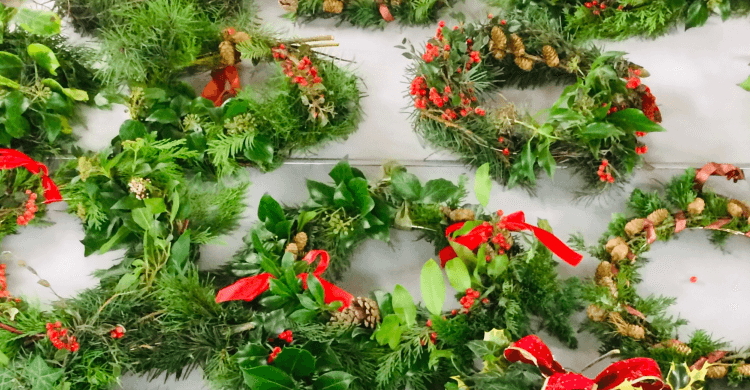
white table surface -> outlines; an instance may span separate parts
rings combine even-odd
[[[634,40],[601,44],[608,50],[627,50],[630,59],[648,69],[652,76],[645,80],[657,97],[668,132],[646,136],[649,152],[645,158],[654,168],[640,171],[622,193],[614,193],[591,204],[575,203],[573,194],[582,184],[566,170],[559,170],[554,180],[542,179],[535,197],[519,189],[506,190],[494,185],[490,206],[508,211],[524,210],[530,222],[546,217],[560,238],[582,231],[588,243],[595,242],[608,223],[611,213],[624,211],[624,200],[634,186],[652,188],[689,166],[699,166],[708,161],[726,162],[750,168],[750,93],[735,86],[750,74],[750,21],[746,19],[726,21],[712,16],[704,28],[676,32],[656,40]],[[454,159],[450,154],[425,147],[412,131],[404,108],[410,104],[404,93],[407,87],[404,71],[409,62],[396,47],[404,36],[419,44],[432,35],[435,26],[407,29],[392,23],[384,31],[356,29],[345,24],[335,28],[335,20],[318,20],[299,26],[279,17],[283,12],[274,0],[257,0],[264,21],[282,31],[301,36],[333,34],[341,45],[327,52],[353,61],[367,88],[363,104],[366,116],[358,131],[345,142],[329,145],[306,157],[335,160],[348,157],[354,165],[362,162],[364,171],[374,179],[379,170],[373,165],[390,158],[417,165],[409,169],[423,180],[441,177],[454,180],[463,173],[473,176],[473,171],[460,165],[429,163]],[[687,232],[668,244],[658,244],[649,254],[652,261],[643,271],[642,293],[675,296],[679,298],[671,313],[687,318],[691,323],[680,331],[683,338],[696,328],[705,328],[739,348],[750,345],[750,328],[737,326],[750,321],[747,298],[750,294],[748,244],[744,238],[731,238],[725,252],[713,248],[704,232]],[[123,253],[115,251],[104,255],[83,256],[83,232],[77,218],[66,214],[63,205],[56,204],[48,216],[56,224],[46,228],[24,228],[20,234],[4,238],[2,249],[11,252],[13,260],[21,259],[38,271],[61,296],[70,296],[97,283],[90,273],[113,264]],[[419,273],[423,262],[434,256],[431,244],[416,241],[415,233],[396,231],[392,236],[393,247],[370,240],[358,249],[342,287],[359,296],[377,288],[391,289],[401,283],[419,298]],[[204,246],[202,264],[209,267],[226,263],[241,246],[241,239],[256,216],[257,202],[266,191],[282,202],[293,204],[306,200],[305,177],[325,182],[332,163],[306,164],[291,162],[267,175],[248,169],[247,174],[253,184],[248,192],[248,209],[241,228],[221,244]],[[94,149],[107,145],[127,116],[122,105],[110,111],[85,109],[86,127],[75,128],[82,146]],[[570,351],[550,337],[544,338],[565,368],[579,370],[598,356],[596,339],[581,332],[579,350]],[[27,271],[9,261],[8,280],[10,291],[48,302],[55,296]],[[207,387],[199,370],[182,380],[160,378],[149,382],[146,378],[124,376],[123,389],[187,389]],[[503,91],[504,95],[523,107],[542,109],[555,100],[561,88],[545,88],[529,91]],[[712,179],[708,184],[740,200],[750,201],[748,181],[730,185],[720,179]],[[561,276],[591,277],[598,262],[588,255],[576,269],[564,264],[559,269]],[[457,6],[471,18],[483,18],[490,9],[475,0]],[[585,373],[592,376],[605,365],[599,364]],[[196,78],[196,86],[208,78],[204,74]],[[698,283],[689,283],[690,276],[697,276]],[[585,317],[582,313],[574,320],[580,323]],[[445,309],[458,305],[449,301]]]

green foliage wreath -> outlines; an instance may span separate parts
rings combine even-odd
[[[468,164],[478,166],[489,163],[491,176],[505,185],[534,186],[538,171],[543,170],[552,177],[558,164],[570,165],[584,177],[591,192],[601,192],[611,184],[626,179],[641,162],[646,148],[636,137],[664,130],[658,123],[662,119],[652,93],[640,80],[648,72],[623,58],[623,53],[614,52],[602,53],[592,47],[573,44],[557,22],[541,9],[527,14],[515,13],[505,18],[497,16],[482,24],[461,24],[452,28],[441,23],[434,37],[428,41],[424,52],[411,48],[404,54],[412,60],[410,94],[414,102],[413,118],[415,131],[432,145],[455,153]],[[519,111],[509,101],[497,108],[487,107],[500,87],[526,88],[549,84],[568,84],[557,102],[545,112],[546,118],[541,120]]]
[[[682,230],[709,230],[712,242],[721,245],[731,235],[745,236],[750,229],[748,207],[742,203],[703,189],[703,183],[713,168],[729,166],[710,163],[696,173],[696,169],[689,169],[682,175],[674,177],[666,184],[663,195],[657,192],[647,193],[639,189],[634,190],[627,203],[633,217],[616,214],[598,244],[588,251],[601,260],[593,282],[584,289],[584,298],[591,303],[587,310],[590,321],[586,327],[602,341],[602,350],[618,349],[624,357],[652,357],[666,370],[671,365],[684,363],[684,375],[690,377],[702,371],[709,384],[723,388],[727,386],[745,388],[750,384],[750,358],[746,351],[727,350],[726,343],[713,339],[707,331],[697,330],[685,343],[678,340],[678,328],[688,322],[666,315],[666,310],[676,299],[661,297],[642,297],[636,290],[640,277],[639,270],[644,264],[644,256],[654,241],[667,241],[675,237]],[[714,175],[726,175],[728,179],[743,179],[742,172],[731,166],[727,169],[718,169]],[[582,238],[577,239],[582,248]]]
[[[280,0],[279,4],[288,12],[286,16],[294,21],[300,19],[307,20],[318,18],[339,18],[340,23],[347,22],[359,27],[384,27],[390,22],[396,20],[405,25],[423,25],[436,22],[440,9],[451,7],[457,0]]]

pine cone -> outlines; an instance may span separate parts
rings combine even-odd
[[[700,215],[703,211],[705,207],[705,201],[701,198],[696,196],[695,200],[690,203],[687,208],[688,214],[693,215]]]
[[[298,0],[278,0],[279,5],[286,11],[289,12],[293,13],[297,10],[299,2]]]
[[[746,377],[750,377],[750,364],[742,364],[734,368],[734,371],[741,375],[742,376]]]
[[[663,208],[654,211],[648,215],[647,219],[653,223],[656,226],[662,223],[670,214],[668,210]]]
[[[236,62],[235,52],[235,48],[233,43],[229,41],[222,41],[219,46],[219,50],[221,61],[221,65],[225,67],[234,65]]]
[[[606,277],[611,279],[613,275],[611,267],[612,267],[611,263],[606,261],[602,261],[598,266],[595,273],[595,281],[599,281]]]
[[[323,6],[324,11],[330,13],[335,13],[337,14],[342,12],[343,10],[344,5],[343,1],[335,0],[325,0]]]
[[[639,218],[632,220],[626,224],[625,229],[626,234],[631,237],[636,235],[641,232],[644,228],[645,219]]]
[[[629,324],[626,329],[626,335],[632,338],[637,340],[641,340],[645,338],[645,330],[642,326],[631,324]]]
[[[501,60],[505,57],[507,44],[507,38],[505,34],[501,28],[497,26],[494,26],[491,31],[491,50],[495,58]]]
[[[622,244],[626,244],[626,242],[623,238],[619,237],[615,237],[615,238],[609,240],[605,245],[605,250],[609,253],[610,253],[618,246]]]
[[[308,241],[308,237],[306,233],[304,232],[300,232],[295,235],[295,236],[293,240],[299,252],[300,250],[304,250],[306,246]]]
[[[618,296],[618,291],[617,286],[613,279],[610,277],[604,277],[597,281],[598,285],[608,287],[610,291],[610,294],[616,299]]]
[[[286,246],[285,251],[291,253],[297,258],[299,253],[299,249],[295,243],[290,243]]]
[[[608,315],[610,323],[616,326],[618,332],[622,335],[630,337],[634,339],[639,340],[645,338],[645,329],[641,326],[629,323],[625,321],[619,313],[613,312]]]
[[[525,48],[524,44],[522,40],[518,35],[514,33],[515,34],[511,34],[510,47],[511,50],[516,57],[521,57],[525,55]]]
[[[615,262],[623,260],[627,257],[630,252],[629,246],[628,245],[623,243],[614,248],[612,252],[611,253],[611,259]]]
[[[553,47],[549,45],[545,45],[542,49],[542,56],[545,60],[546,64],[550,67],[556,67],[560,64],[559,58],[557,53]]]
[[[337,326],[343,326],[362,325],[365,327],[375,329],[380,322],[380,314],[377,302],[371,299],[364,297],[357,297],[352,302],[344,311],[337,312],[332,315],[331,324]]]
[[[683,355],[687,355],[691,354],[692,350],[687,344],[678,341],[678,342],[673,343],[670,347],[679,353]]]
[[[720,365],[711,365],[707,370],[706,375],[708,378],[715,379],[719,379],[724,378],[727,374],[728,370],[726,366]]]
[[[462,222],[475,220],[475,214],[473,210],[467,209],[458,209],[451,211],[449,215],[449,219],[454,222]]]
[[[518,67],[525,71],[531,71],[533,67],[534,63],[534,61],[525,57],[522,57],[516,56],[514,60],[514,61]]]
[[[595,322],[601,322],[605,319],[607,314],[605,310],[593,304],[592,304],[587,307],[587,314],[588,318]]]
[[[230,38],[233,43],[237,44],[250,40],[250,36],[246,32],[240,31],[236,31]]]
[[[741,206],[739,201],[733,200],[732,199],[727,206],[727,210],[729,214],[733,217],[739,217],[743,216],[744,210],[745,209]]]

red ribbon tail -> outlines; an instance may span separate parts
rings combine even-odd
[[[240,300],[251,301],[264,292],[269,289],[270,284],[269,280],[275,277],[269,273],[263,273],[255,276],[243,278],[237,281],[233,284],[222,289],[216,294],[216,302],[219,303],[227,301]]]
[[[590,379],[580,374],[570,372],[572,373],[555,373],[546,380],[542,390],[591,390],[595,389],[596,383]]]
[[[612,389],[616,388],[626,381],[630,381],[636,389],[663,389],[664,385],[660,368],[654,359],[639,357],[616,362],[606,368],[593,380],[597,385],[597,389]]]
[[[224,70],[224,75],[230,86],[229,93],[233,96],[237,94],[237,90],[241,89],[240,81],[238,72],[237,68],[233,65],[227,66]]]
[[[45,199],[44,203],[48,204],[62,201],[62,198],[58,188],[51,178],[46,175],[42,177],[42,185],[45,190],[44,195]]]
[[[381,3],[379,6],[379,11],[383,19],[387,22],[391,22],[395,20],[390,11],[385,3]]]
[[[506,228],[512,231],[527,230],[531,230],[535,237],[552,252],[564,261],[573,266],[577,266],[584,257],[573,250],[550,232],[529,224],[525,222],[525,216],[523,212],[519,211],[511,214],[505,217],[504,221]]]
[[[723,218],[716,221],[705,227],[707,229],[717,229],[722,227],[727,224],[732,220],[727,218]]]
[[[675,220],[675,233],[678,233],[686,229],[686,225],[687,223],[685,213],[681,211],[674,216]]]
[[[744,172],[735,166],[730,164],[721,164],[713,162],[706,164],[697,171],[694,181],[696,189],[700,190],[711,175],[722,176],[726,176],[728,180],[734,180],[734,182],[744,179]]]
[[[226,80],[225,75],[223,71],[213,71],[211,80],[204,88],[201,95],[202,97],[213,101],[215,107],[219,107],[223,102],[223,95],[225,90]]]
[[[302,259],[311,265],[319,256],[320,258],[319,264],[313,274],[318,279],[322,286],[324,291],[324,299],[325,303],[329,304],[335,301],[341,301],[342,305],[338,311],[342,311],[350,305],[353,299],[353,295],[324,279],[319,276],[328,268],[330,260],[330,256],[325,250],[312,250]],[[308,273],[300,273],[298,276],[302,281],[304,289],[308,289],[307,284]]]
[[[319,279],[324,289],[325,297],[325,302],[329,304],[335,301],[341,301],[342,305],[339,309],[339,311],[343,311],[345,308],[349,307],[353,299],[353,295],[341,288],[335,285],[324,279],[320,278]]]
[[[550,376],[556,373],[566,373],[562,365],[555,361],[551,352],[547,345],[536,335],[530,335],[515,342],[505,349],[504,356],[509,362],[521,362],[537,366],[545,376]]]
[[[439,253],[439,257],[441,261],[441,267],[443,267],[444,268],[447,262],[457,257],[457,254],[454,249],[450,246],[446,246],[446,247],[442,249]]]
[[[644,228],[646,232],[647,242],[648,244],[652,244],[656,241],[657,237],[654,224],[650,220],[646,219],[645,218],[644,224]]]

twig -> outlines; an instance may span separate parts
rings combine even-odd
[[[25,333],[9,325],[0,322],[0,328],[15,334],[22,335]]]
[[[307,45],[310,48],[333,47],[338,47],[340,43],[336,42],[321,42],[319,43],[315,43]]]
[[[317,36],[305,38],[294,39],[290,40],[280,41],[280,42],[288,44],[297,43],[313,42],[318,41],[331,41],[335,38],[331,35],[324,35],[322,36]]]
[[[583,372],[600,362],[612,356],[619,355],[621,352],[617,348],[606,353],[598,358],[594,360],[583,368],[580,372],[582,373]]]

